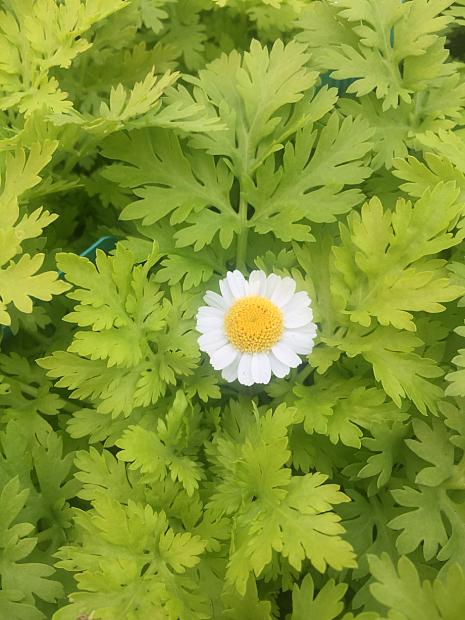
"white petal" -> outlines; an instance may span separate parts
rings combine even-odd
[[[278,360],[290,367],[293,368],[297,367],[301,362],[301,360],[291,348],[280,340],[272,349],[273,354],[278,358]]]
[[[253,379],[251,369],[252,355],[248,353],[243,353],[241,356],[238,367],[238,381],[242,384],[250,387],[253,383]]]
[[[277,285],[270,299],[270,300],[280,308],[286,305],[292,297],[294,293],[296,286],[296,282],[292,278],[288,277],[283,277]]]
[[[296,311],[307,308],[311,307],[311,301],[309,296],[307,292],[303,291],[298,291],[300,292],[295,293],[285,305],[282,309],[285,310],[291,310]]]
[[[236,380],[238,376],[238,374],[239,356],[238,356],[233,363],[228,366],[222,370],[222,377],[228,382],[232,382]]]
[[[313,314],[310,308],[306,308],[298,311],[284,311],[284,326],[287,328],[297,328],[305,326],[311,323],[313,318]]]
[[[266,275],[263,271],[259,270],[255,270],[251,272],[249,277],[248,288],[248,295],[253,296],[263,296],[265,292],[266,288]]]
[[[274,292],[277,286],[280,282],[281,278],[275,274],[270,274],[267,278],[266,286],[266,290],[265,291],[264,296],[270,299]]]
[[[234,301],[234,297],[233,296],[227,280],[225,277],[224,279],[220,280],[219,284],[222,296],[226,303],[228,307],[231,306]]]
[[[308,334],[315,337],[317,329],[316,324],[312,321],[307,325],[302,326],[304,327],[299,327],[294,330],[298,332],[302,334]],[[288,331],[294,331],[291,327]]]
[[[283,335],[281,341],[285,344],[289,346],[296,354],[308,354],[312,351],[315,335],[307,333],[302,332],[298,330],[286,330]]]
[[[204,301],[210,306],[217,308],[224,311],[228,309],[228,304],[222,296],[212,291],[207,291],[204,297]]]
[[[214,318],[198,318],[196,328],[200,333],[207,333],[214,330],[222,329],[224,325],[224,319]]]
[[[263,353],[254,353],[252,357],[252,361],[251,365],[252,375],[254,382],[257,383],[268,384],[271,378],[271,367],[268,354],[261,352]]]
[[[284,334],[298,334],[301,341],[304,342],[314,341],[317,335],[317,326],[312,322],[308,324],[298,328],[287,328],[284,330]]]
[[[203,306],[198,309],[197,315],[197,319],[205,319],[210,320],[208,319],[215,318],[224,319],[225,314],[224,310],[212,307],[207,306]]]
[[[239,353],[232,345],[228,343],[213,353],[210,357],[210,362],[215,370],[221,370],[225,368],[231,364],[235,360]]]
[[[269,356],[269,359],[271,366],[272,373],[278,378],[282,378],[286,376],[290,371],[290,367],[278,360],[272,352]]]
[[[233,272],[227,272],[227,278],[228,284],[234,298],[240,298],[246,296],[246,282],[244,277],[242,273],[238,270],[234,270]]]
[[[212,352],[220,348],[225,345],[228,341],[224,332],[220,330],[212,330],[200,336],[198,339],[199,348],[203,351],[208,352]]]

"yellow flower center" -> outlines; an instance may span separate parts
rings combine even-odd
[[[277,343],[283,332],[283,315],[279,308],[268,299],[258,296],[242,297],[232,305],[225,317],[225,329],[229,340],[235,348],[244,353],[260,352],[267,351]]]

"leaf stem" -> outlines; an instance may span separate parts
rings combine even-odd
[[[314,367],[310,365],[307,360],[307,362],[303,369],[298,373],[297,378],[299,382],[304,383],[304,382],[310,375],[315,369]]]
[[[40,398],[39,389],[20,380],[15,378],[9,378],[13,379],[20,389],[22,393],[32,397],[32,398],[36,399]],[[62,399],[63,405],[60,407],[61,411],[65,411],[70,414],[74,413],[80,409],[80,407],[75,405],[66,399]]]
[[[247,203],[242,192],[241,193],[239,207],[240,231],[237,238],[236,255],[236,267],[242,272],[244,272],[246,268],[247,252],[248,226],[247,215]]]

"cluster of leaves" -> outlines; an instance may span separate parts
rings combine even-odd
[[[465,26],[464,0],[0,0],[0,585],[0,617],[15,620],[143,620],[154,617],[170,620],[387,620],[457,620],[465,616],[465,242],[465,82],[462,62],[448,53]],[[318,334],[316,349],[285,379],[249,388],[224,382],[198,351],[195,316],[206,290],[215,289],[228,268],[290,274],[312,299]],[[101,236],[115,240],[110,252],[84,250]]]
[[[362,114],[376,131],[374,167],[392,168],[394,158],[406,156],[411,149],[416,149],[418,136],[426,132],[452,128],[460,124],[465,94],[458,63],[445,61],[448,55],[445,27],[450,26],[462,3],[451,0],[427,0],[423,2],[388,0],[380,4],[368,1],[341,0],[336,3],[321,1],[311,3],[300,22],[301,32],[297,38],[308,44],[319,69],[330,71],[333,78],[353,80],[347,91],[356,95],[356,99],[347,99],[340,108],[344,115]],[[451,94],[446,101],[442,98],[445,90]]]

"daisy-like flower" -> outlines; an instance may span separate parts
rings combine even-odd
[[[272,375],[282,378],[301,363],[300,356],[312,352],[317,327],[312,321],[313,317],[310,298],[306,292],[295,292],[296,283],[291,277],[280,277],[274,274],[268,276],[261,270],[252,271],[247,281],[239,270],[227,273],[226,277],[219,283],[221,295],[209,290],[203,298],[207,305],[200,308],[197,314],[197,330],[202,334],[198,340],[200,349],[208,354],[213,368],[222,371],[223,378],[229,382],[237,380],[242,384],[249,386],[255,383],[268,384]]]

